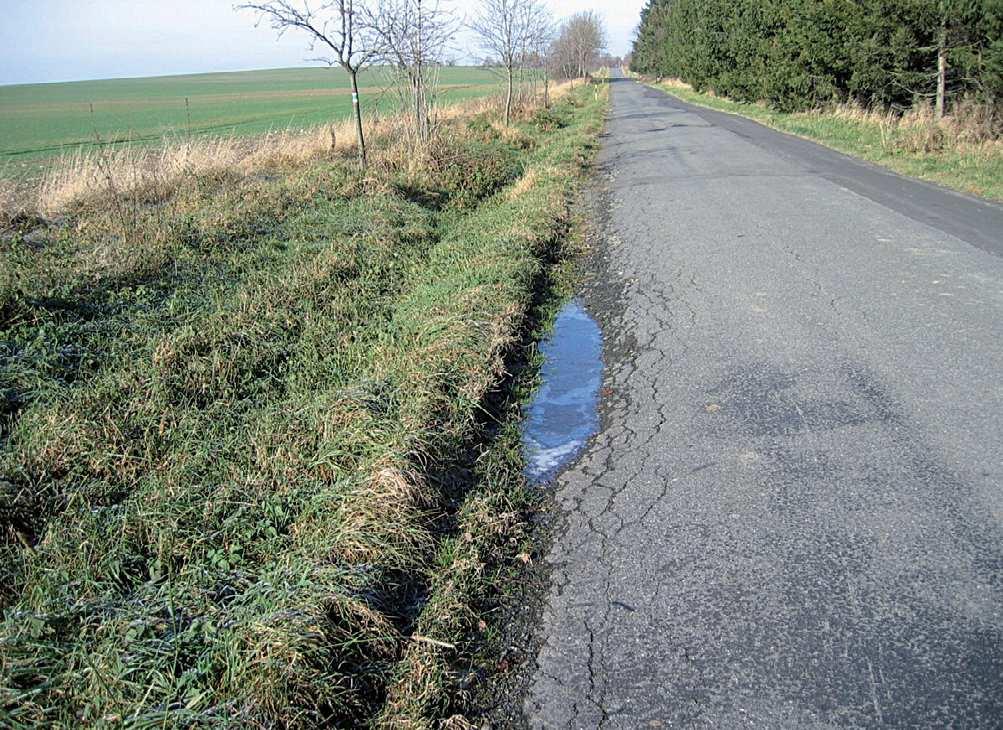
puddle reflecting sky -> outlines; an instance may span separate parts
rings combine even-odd
[[[578,300],[572,300],[558,313],[552,335],[540,347],[545,360],[541,372],[541,385],[527,408],[523,434],[523,444],[527,476],[534,483],[546,482],[579,453],[599,426],[598,401],[602,375],[602,334],[597,324],[582,307]]]

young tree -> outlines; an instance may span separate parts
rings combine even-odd
[[[360,70],[378,55],[377,38],[363,22],[362,0],[336,0],[311,7],[306,0],[301,3],[293,0],[271,0],[258,3],[251,2],[235,5],[236,10],[251,10],[259,13],[259,22],[266,19],[280,36],[292,27],[308,35],[311,53],[318,45],[330,52],[312,60],[322,61],[331,66],[338,65],[348,73],[350,79],[359,163],[365,170],[367,158],[357,77]]]
[[[365,25],[372,30],[380,51],[377,58],[388,65],[409,98],[409,106],[413,121],[413,131],[418,141],[426,142],[430,139],[432,130],[431,113],[439,70],[449,42],[458,28],[458,23],[434,0],[374,0],[374,4],[365,9]]]
[[[550,20],[548,11],[539,0],[482,0],[479,14],[470,24],[470,28],[477,34],[482,49],[505,70],[507,85],[505,112],[505,125],[510,125],[513,99],[515,72],[529,61],[532,53],[540,48],[543,39],[549,36]]]
[[[548,22],[546,26],[536,37],[534,47],[529,55],[528,66],[536,71],[543,83],[543,103],[545,108],[550,108],[549,84],[553,69],[553,65],[550,53],[554,37],[554,25]]]

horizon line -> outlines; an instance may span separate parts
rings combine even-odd
[[[295,69],[317,69],[336,68],[341,69],[337,66],[317,65],[256,67],[203,71],[181,71],[143,75],[105,76],[98,76],[85,78],[38,81],[22,81],[6,82],[0,81],[0,88],[19,86],[84,83],[98,81],[136,80],[143,79],[157,79],[201,75],[246,73],[260,71],[277,71]],[[466,62],[453,64],[453,67],[482,68],[488,67],[465,58]],[[374,66],[365,66],[363,71]]]

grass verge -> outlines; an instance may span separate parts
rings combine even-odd
[[[953,116],[937,123],[928,107],[920,107],[903,115],[871,111],[847,105],[798,113],[777,112],[762,104],[736,102],[708,92],[698,92],[682,81],[664,80],[650,84],[690,103],[751,118],[775,129],[816,141],[839,151],[889,168],[899,173],[937,183],[952,189],[1003,202],[1003,140],[982,140],[966,121],[966,109],[958,109]]]
[[[416,620],[412,642],[399,664],[378,724],[395,728],[480,728],[481,716],[497,691],[494,675],[512,670],[505,638],[512,594],[519,594],[533,560],[540,557],[540,527],[532,523],[548,506],[546,493],[526,483],[522,447],[523,406],[536,390],[541,360],[537,345],[547,334],[558,310],[579,285],[579,265],[586,251],[581,222],[571,215],[572,199],[577,197],[576,182],[596,149],[603,116],[593,114],[574,136],[547,152],[543,172],[527,173],[535,188],[536,214],[554,221],[546,265],[538,272],[532,303],[524,315],[523,333],[507,354],[505,386],[488,395],[479,448],[466,466],[472,487],[462,495],[450,536],[440,545],[428,602]],[[609,94],[604,86],[601,99]]]
[[[600,127],[605,97],[588,87],[562,99],[551,111],[530,111],[516,128],[500,129],[490,111],[448,119],[448,143],[425,150],[419,164],[377,140],[372,174],[364,176],[338,157],[276,162],[248,173],[207,167],[146,197],[144,186],[75,197],[54,220],[21,211],[5,220],[0,254],[0,725],[277,726],[428,725],[459,707],[451,654],[429,657],[421,652],[458,646],[492,588],[502,547],[518,542],[520,506],[526,498],[516,454],[485,447],[484,406],[506,377],[506,357],[525,335],[529,314],[567,224],[568,198]]]

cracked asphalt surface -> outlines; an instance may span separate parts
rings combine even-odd
[[[557,498],[568,517],[552,549],[553,584],[543,616],[543,642],[524,709],[532,727],[660,727],[1003,726],[1003,387],[1003,208],[905,179],[729,115],[702,110],[628,80],[615,80],[611,119],[600,158],[610,197],[602,273],[585,297],[607,338],[602,429],[580,460],[556,480]]]

